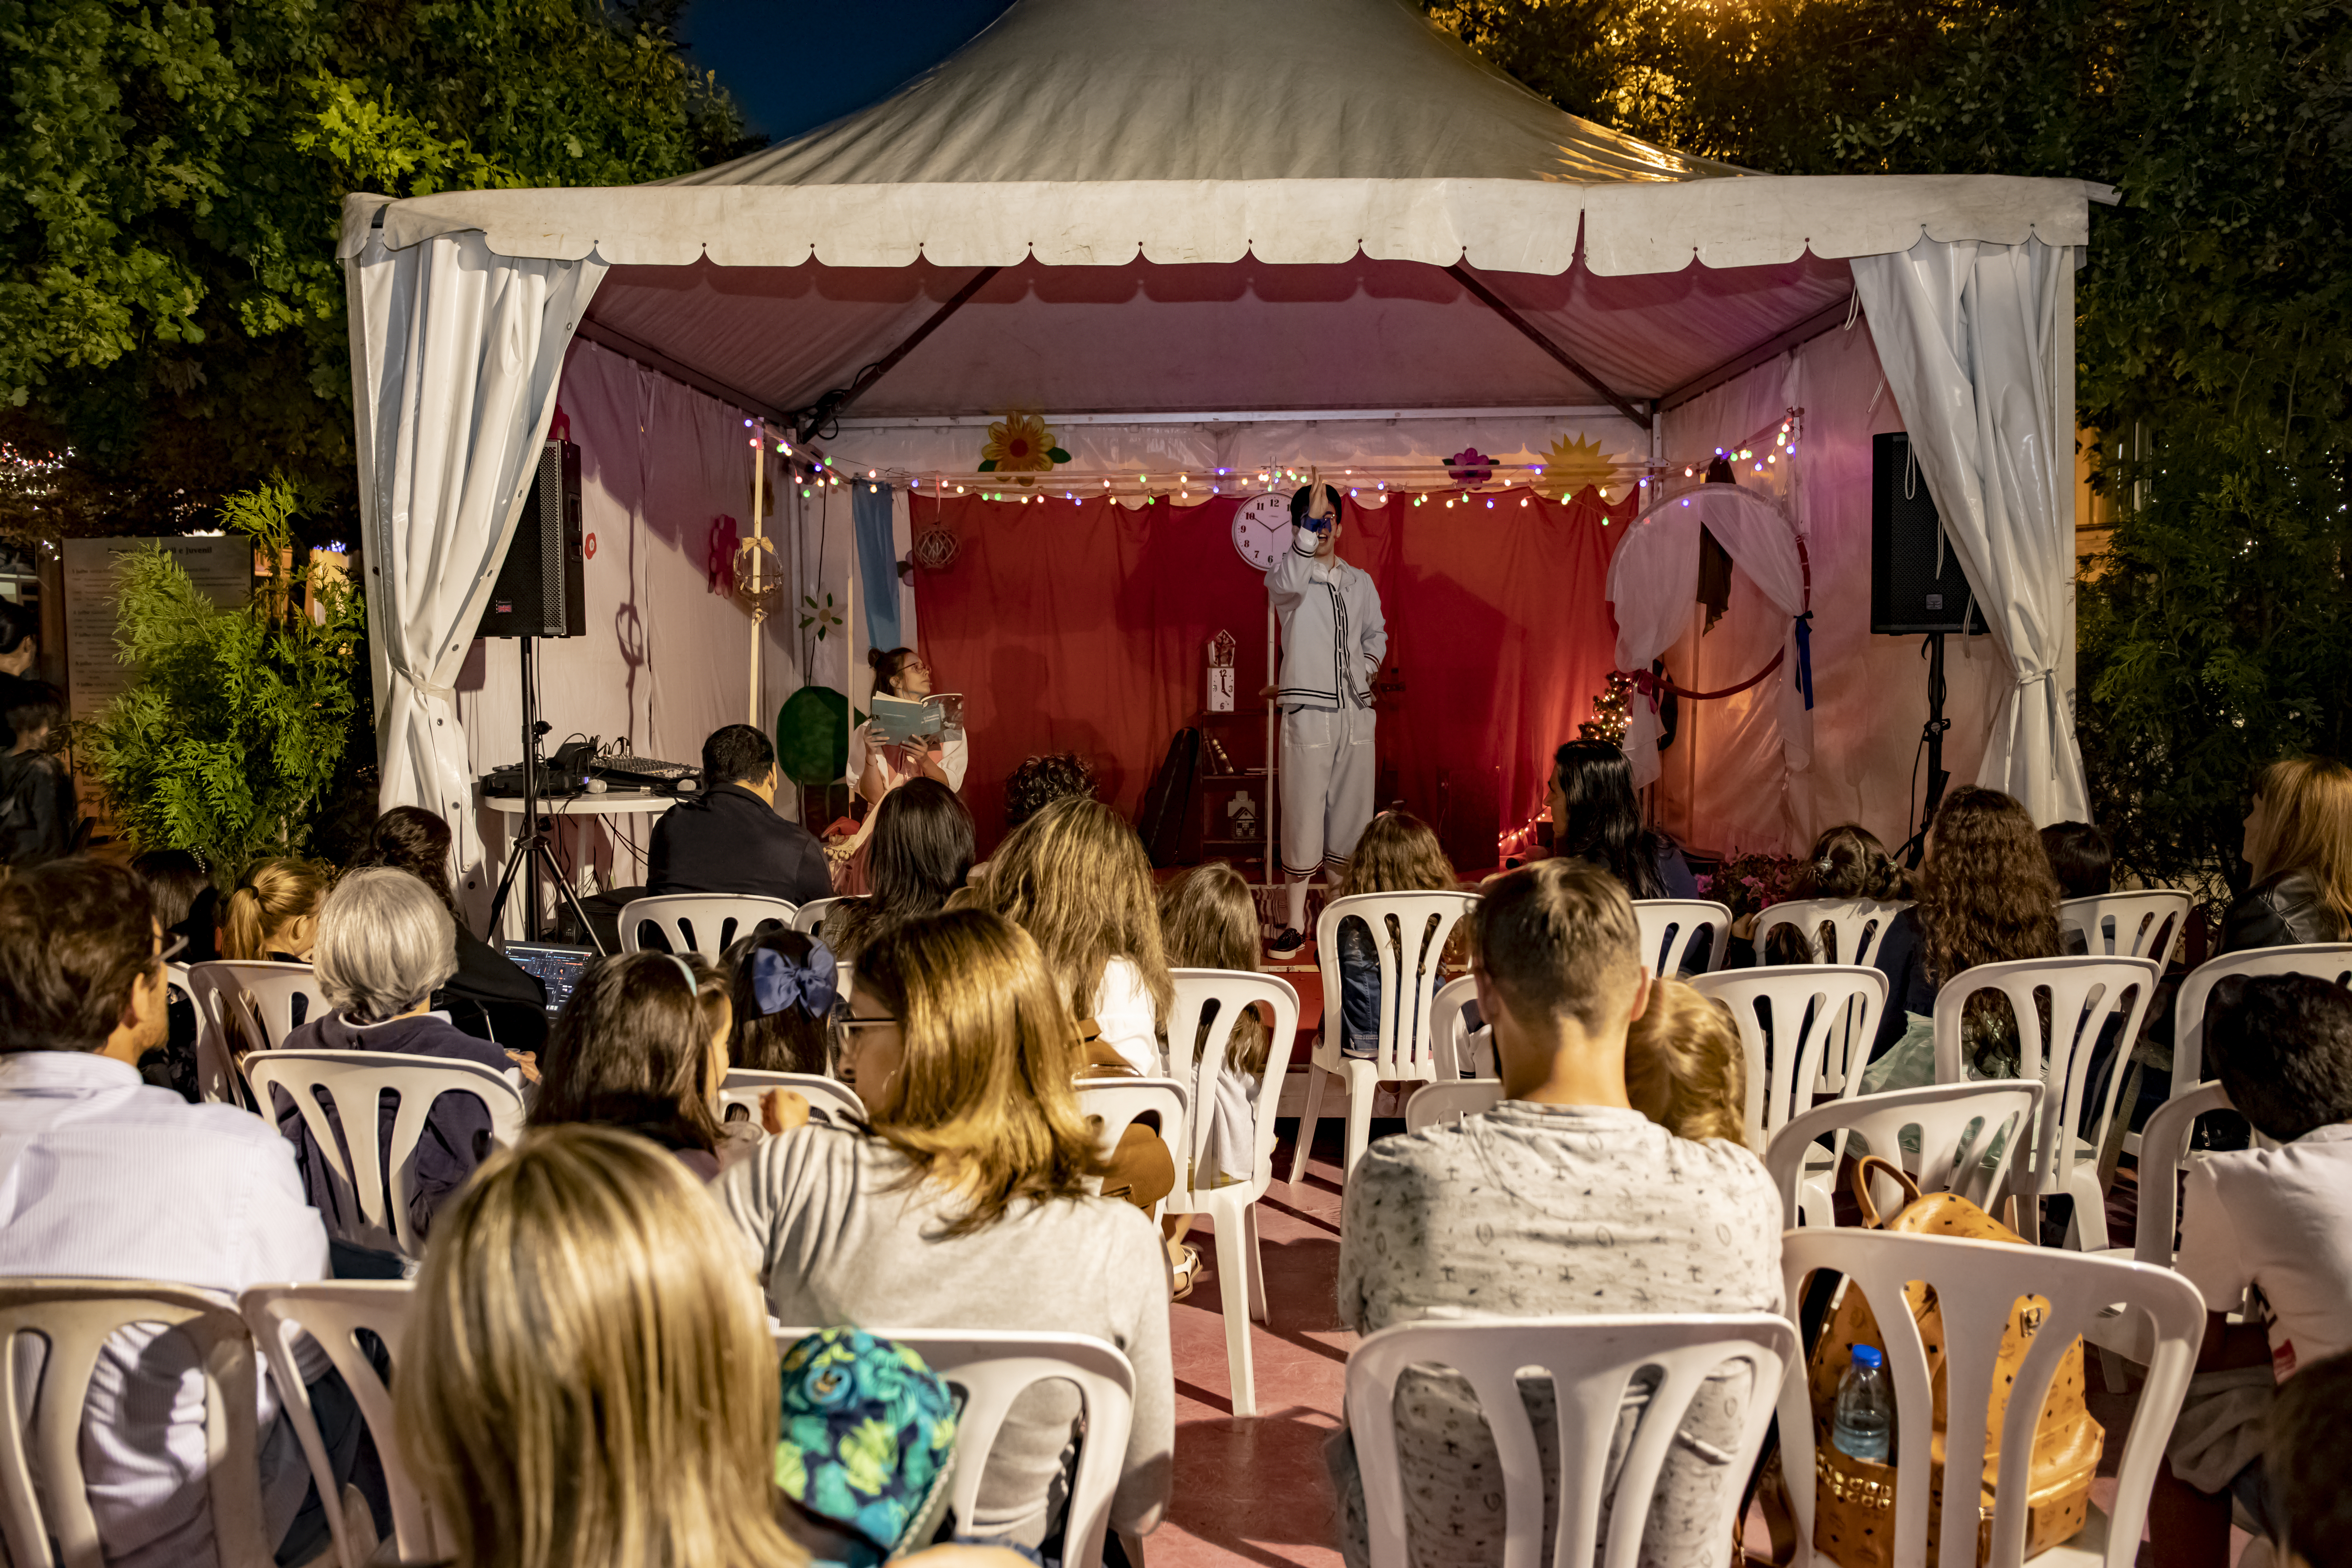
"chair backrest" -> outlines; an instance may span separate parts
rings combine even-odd
[[[849,1115],[862,1121],[867,1119],[865,1108],[850,1086],[831,1078],[815,1075],[730,1068],[720,1091],[723,1106],[748,1105],[754,1123],[760,1120],[760,1100],[770,1089],[790,1089],[805,1097],[814,1108],[824,1110],[837,1118]]]
[[[1904,1291],[1915,1280],[1933,1290],[1941,1310],[1945,1406],[1954,1413],[1991,1411],[2000,1426],[1988,1568],[2018,1568],[2023,1560],[2031,1464],[2039,1418],[2064,1353],[2113,1302],[2147,1310],[2156,1325],[2155,1352],[2124,1444],[2105,1535],[2105,1568],[2130,1568],[2138,1553],[2148,1494],[2186,1388],[2205,1325],[2204,1303],[2193,1285],[2168,1268],[2051,1248],[1857,1228],[1812,1227],[1787,1232],[1781,1247],[1788,1301],[1802,1301],[1806,1277],[1819,1268],[1836,1271],[1870,1303],[1879,1325],[1895,1407],[1895,1486],[1891,1560],[1898,1564],[1926,1562],[1934,1401],[1926,1351]],[[1789,1376],[1780,1392],[1780,1424],[1787,1475],[1808,1479],[1816,1472],[1815,1427],[1807,1376]],[[1941,1442],[1946,1474],[1974,1478],[1984,1468],[1989,1418],[1963,1419],[1956,1413]],[[2034,1298],[2043,1313],[2011,1383],[1997,1384],[2000,1344],[2019,1298]],[[1976,1563],[1980,1516],[1974,1507],[1943,1510],[1939,1561],[1954,1564]],[[1803,1483],[1789,1488],[1797,1518],[1798,1568],[1811,1557],[1815,1488]]]
[[[438,1540],[422,1489],[406,1469],[396,1435],[387,1374],[356,1336],[363,1331],[381,1342],[384,1354],[397,1365],[415,1288],[410,1281],[354,1280],[256,1287],[242,1293],[239,1309],[270,1370],[321,1498],[337,1497],[340,1490],[289,1342],[298,1331],[315,1340],[352,1393],[382,1461],[388,1489],[399,1562],[422,1563],[446,1557],[453,1548]],[[341,1568],[363,1568],[370,1554],[349,1535],[341,1508],[326,1509]]]
[[[1472,1078],[1434,1082],[1419,1087],[1406,1100],[1403,1113],[1407,1132],[1416,1132],[1431,1126],[1457,1124],[1462,1118],[1488,1111],[1502,1101],[1502,1082],[1496,1078]]]
[[[1654,975],[1673,977],[1680,973],[1695,935],[1703,928],[1710,932],[1706,967],[1709,972],[1721,967],[1725,960],[1733,918],[1728,907],[1719,902],[1699,900],[1636,900],[1632,901],[1641,937],[1643,962]]]
[[[1099,1152],[1108,1155],[1129,1126],[1149,1112],[1159,1117],[1158,1133],[1178,1163],[1178,1181],[1181,1183],[1183,1152],[1191,1148],[1190,1092],[1186,1084],[1172,1079],[1147,1078],[1080,1079],[1075,1082],[1081,1115],[1100,1119],[1097,1143]]]
[[[1229,1055],[1233,1030],[1245,1007],[1261,1005],[1273,1019],[1253,1122],[1247,1202],[1264,1194],[1271,1182],[1277,1103],[1296,1043],[1299,1008],[1296,988],[1278,976],[1181,966],[1171,970],[1174,989],[1167,1026],[1171,1075],[1190,1089],[1190,1104],[1205,1108],[1190,1121],[1185,1146],[1171,1149],[1177,1154],[1179,1188],[1186,1187],[1188,1170],[1194,1183],[1213,1183],[1216,1173],[1206,1168],[1213,1118],[1206,1109],[1215,1103],[1217,1080]],[[1196,1064],[1187,1061],[1186,1043],[1199,1038],[1204,1016],[1210,1018],[1208,1036]]]
[[[1744,1479],[1753,1468],[1773,1414],[1774,1398],[1799,1351],[1796,1331],[1777,1314],[1560,1317],[1471,1322],[1416,1322],[1393,1326],[1367,1336],[1348,1356],[1345,1405],[1363,1483],[1372,1568],[1405,1568],[1405,1480],[1400,1473],[1392,1405],[1396,1380],[1410,1366],[1430,1363],[1454,1369],[1471,1384],[1497,1448],[1505,1516],[1504,1568],[1538,1568],[1546,1489],[1536,1437],[1517,1383],[1522,1368],[1548,1373],[1556,1392],[1559,1421],[1559,1529],[1554,1565],[1634,1568],[1660,1473],[1692,1404],[1717,1373],[1746,1367],[1748,1391],[1738,1445],[1722,1473]],[[1612,1442],[1633,1381],[1646,1370],[1657,1376],[1618,1471],[1608,1541],[1598,1540]],[[1729,1541],[1743,1495],[1738,1484],[1717,1488],[1712,1523],[1692,1523],[1691,1540]]]
[[[950,1500],[958,1520],[973,1520],[987,1460],[1013,1402],[1034,1384],[1058,1380],[1075,1387],[1082,1400],[1085,1437],[1069,1479],[1064,1562],[1067,1568],[1099,1568],[1111,1503],[1123,1469],[1132,1418],[1136,1373],[1127,1357],[1108,1342],[1080,1334],[1014,1331],[873,1328],[869,1332],[917,1352],[933,1373],[965,1395],[959,1417]],[[776,1337],[780,1353],[815,1330],[779,1327]]]
[[[650,922],[661,931],[673,953],[693,952],[715,960],[739,937],[749,934],[763,921],[791,926],[798,914],[797,907],[785,900],[765,897],[722,894],[673,894],[633,900],[620,911],[619,927],[623,953],[640,952],[641,926]]]
[[[310,965],[258,961],[207,961],[186,968],[187,988],[196,1015],[198,1087],[205,1102],[253,1106],[236,1063],[250,1052],[278,1048],[294,1027],[293,1005],[296,995],[305,998],[304,1023],[325,1015],[331,1008]]]
[[[798,907],[791,921],[792,930],[804,933],[813,934],[817,932],[832,911],[848,900],[842,896],[812,900]]]
[[[410,1221],[411,1165],[435,1101],[445,1093],[470,1093],[488,1110],[496,1143],[509,1147],[520,1138],[526,1112],[520,1094],[505,1075],[480,1063],[390,1053],[302,1049],[270,1051],[247,1058],[245,1066],[257,1105],[270,1107],[272,1087],[286,1090],[331,1172],[354,1195],[361,1221],[343,1239],[416,1258],[422,1249]],[[386,1090],[398,1093],[399,1102],[388,1147],[379,1141],[380,1100]],[[330,1122],[321,1089],[337,1109],[336,1123]],[[393,1192],[385,1193],[385,1171],[391,1172]]]
[[[2164,965],[2184,927],[2192,903],[2189,894],[2173,889],[2145,889],[2061,900],[2058,912],[2062,928],[2083,935],[2086,955],[2147,958]]]
[[[102,1555],[81,1458],[85,1406],[98,1361],[114,1333],[145,1325],[159,1325],[186,1341],[205,1383],[206,1489],[216,1559],[223,1568],[268,1568],[275,1544],[265,1537],[257,1467],[257,1378],[251,1338],[235,1309],[188,1287],[165,1283],[62,1279],[19,1279],[0,1282],[0,1410],[12,1413],[0,1426],[0,1526],[10,1561],[20,1568],[102,1568]],[[47,1342],[39,1360],[19,1352],[26,1336]]]
[[[1727,971],[1695,977],[1694,990],[1727,1004],[1747,1053],[1746,1135],[1750,1148],[1760,1151],[1794,1114],[1811,1106],[1826,1055],[1852,1031],[1869,1040],[1886,1002],[1887,978],[1875,968],[1853,965],[1802,964]],[[1860,1073],[1844,1073],[1842,1092],[1850,1097],[1859,1089]]]
[[[1860,1133],[1870,1152],[1899,1164],[1916,1179],[1922,1193],[1955,1192],[1989,1209],[2000,1195],[2019,1146],[2031,1135],[2045,1090],[2039,1081],[1990,1080],[1930,1086],[1844,1098],[1793,1116],[1770,1138],[1764,1155],[1766,1168],[1780,1190],[1788,1224],[1797,1224],[1799,1187],[1809,1154],[1827,1137],[1832,1165],[1846,1153],[1850,1133]],[[1901,1190],[1891,1178],[1874,1176],[1871,1194],[1883,1215],[1891,1215]],[[1904,1147],[1906,1131],[1916,1134],[1916,1149]],[[2000,1149],[1989,1164],[1986,1159],[1997,1136]]]
[[[1439,987],[1433,999],[1433,1045],[1441,1079],[1488,1076],[1499,1070],[1499,1062],[1481,1059],[1494,1052],[1491,1025],[1483,1024],[1474,1031],[1468,1026],[1467,1009],[1475,1000],[1475,980],[1465,974]]]
[[[2015,1021],[2020,1055],[2014,1077],[2047,1085],[2034,1139],[2016,1168],[2021,1173],[2012,1189],[2023,1195],[2062,1193],[2071,1165],[2062,1155],[2096,1091],[2101,1111],[2083,1134],[2094,1150],[2101,1146],[2115,1106],[2116,1086],[2146,1016],[2161,969],[2153,960],[2086,956],[2014,961],[1976,966],[1955,976],[1939,988],[1933,1014],[1936,1079],[1940,1084],[1967,1081],[1963,1024],[1967,1004],[1976,994],[1992,992],[2006,997]],[[2102,1030],[2109,1017],[2121,1018],[2121,1048],[2113,1051],[2104,1087],[2087,1084],[2089,1068]],[[2047,996],[2048,1034],[2041,1000]]]
[[[1886,932],[1900,911],[1910,907],[1909,902],[1834,899],[1784,900],[1760,911],[1752,937],[1758,963],[1765,963],[1769,936],[1778,928],[1793,928],[1809,948],[1811,961],[1861,966],[1871,964]]]
[[[2169,1268],[2173,1261],[2179,1198],[2179,1174],[2187,1159],[2190,1137],[2198,1116],[2233,1109],[2222,1084],[2211,1081],[2176,1093],[2150,1115],[2143,1130],[2138,1168],[2135,1259]]]
[[[1432,1079],[1440,1077],[1433,1044],[1433,995],[1443,980],[1443,952],[1456,925],[1474,905],[1477,895],[1459,892],[1414,892],[1352,895],[1329,900],[1316,920],[1318,966],[1324,992],[1326,1038],[1337,1044],[1345,1024],[1339,956],[1339,927],[1349,916],[1361,921],[1371,933],[1379,964],[1380,997],[1377,1041],[1372,1059],[1381,1079]],[[1389,918],[1397,921],[1397,936],[1391,938]]]
[[[2223,978],[2236,974],[2251,978],[2289,974],[2312,975],[2339,985],[2352,983],[2352,943],[2313,943],[2250,950],[2216,957],[2192,970],[2182,982],[2175,1004],[2175,1046],[2171,1092],[2179,1094],[2202,1081],[2205,1016],[2213,986]]]

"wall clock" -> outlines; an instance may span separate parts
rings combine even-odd
[[[1290,503],[1288,494],[1270,492],[1252,496],[1234,510],[1232,537],[1238,553],[1255,570],[1262,573],[1271,568],[1280,556],[1293,548],[1293,527],[1290,518]]]

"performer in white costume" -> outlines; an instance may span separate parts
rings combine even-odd
[[[1341,531],[1339,492],[1332,486],[1309,484],[1290,499],[1293,546],[1266,571],[1265,582],[1281,627],[1281,657],[1276,700],[1279,709],[1280,856],[1286,881],[1286,925],[1271,946],[1277,954],[1301,946],[1308,883],[1319,868],[1336,884],[1373,813],[1376,765],[1372,680],[1386,653],[1387,635],[1378,595],[1370,574],[1339,559],[1335,550]]]

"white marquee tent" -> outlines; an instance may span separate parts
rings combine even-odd
[[[699,397],[708,467],[741,435],[734,415],[819,426],[838,450],[900,476],[970,469],[979,426],[1008,408],[1050,410],[1086,465],[1430,458],[1472,431],[1492,447],[1576,417],[1634,461],[1675,465],[1802,402],[1813,425],[1843,408],[1843,447],[1816,441],[1790,506],[1802,529],[1841,531],[1817,555],[1853,622],[1866,584],[1869,426],[1906,427],[1955,551],[1990,603],[1992,635],[1972,693],[1955,691],[1960,757],[1983,732],[1979,778],[2021,797],[2042,822],[2085,812],[2072,721],[2073,275],[2101,188],[2080,181],[1991,177],[1767,178],[1643,143],[1559,112],[1394,0],[1022,0],[963,51],[876,106],[785,144],[663,184],[348,197],[341,247],[350,293],[365,558],[386,804],[425,803],[465,823],[475,770],[454,692],[565,378],[635,374],[638,439],[663,439],[646,385]],[[1855,770],[1899,775],[1918,706],[1864,703],[1826,732],[1748,834],[1750,847],[1853,815],[1867,793]],[[1816,662],[1851,646],[1855,687],[1919,689],[1902,651],[1843,645],[1816,619]],[[743,711],[740,658],[708,660],[709,679],[738,683],[712,711]],[[1777,700],[1724,726],[1762,726],[1767,753]],[[670,542],[679,574],[703,571],[691,545]]]

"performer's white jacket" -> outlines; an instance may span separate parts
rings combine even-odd
[[[1329,710],[1369,705],[1372,681],[1388,647],[1385,624],[1376,589],[1370,574],[1335,556],[1321,562],[1313,557],[1318,536],[1304,527],[1295,528],[1293,546],[1266,571],[1265,583],[1281,627],[1281,656],[1276,701],[1284,709]]]

